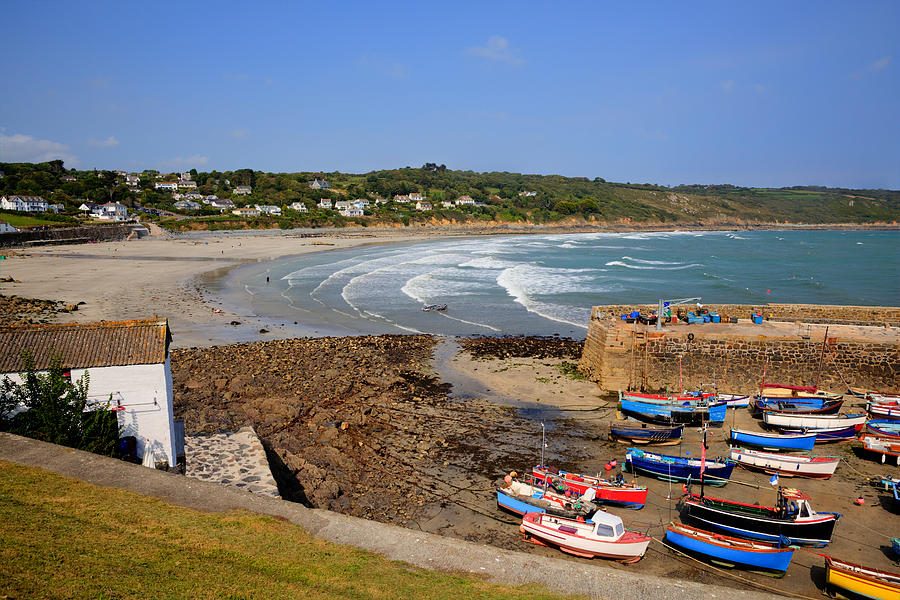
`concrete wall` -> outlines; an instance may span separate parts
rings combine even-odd
[[[668,326],[660,333],[652,327],[635,326],[607,316],[627,311],[604,306],[594,308],[579,369],[606,391],[643,388],[647,390],[677,389],[679,381],[679,360],[684,388],[695,389],[702,384],[716,384],[721,392],[750,393],[758,390],[765,369],[767,382],[812,385],[817,380],[824,332],[821,325],[810,336],[804,336],[805,328],[783,323],[779,326],[719,325]],[[848,336],[847,328],[838,333],[830,332],[821,372],[820,389],[845,391],[848,385],[888,392],[900,392],[900,331],[882,326],[869,328],[871,335]],[[878,316],[891,316],[890,310],[884,309]],[[840,314],[854,315],[863,314],[848,311]]]
[[[797,304],[785,304],[781,303],[736,305],[732,304],[704,304],[703,308],[718,313],[724,317],[735,317],[747,320],[752,313],[759,313],[770,320],[788,322],[801,321],[805,323],[832,323],[862,325],[873,325],[888,324],[892,326],[900,326],[900,307],[856,306]],[[594,313],[618,317],[622,314],[627,314],[635,310],[648,314],[657,310],[658,304],[646,305],[606,305],[594,307]],[[673,314],[696,310],[696,304],[671,306]]]
[[[164,364],[118,366],[71,370],[72,381],[79,379],[86,370],[89,374],[89,403],[103,404],[112,399],[110,408],[123,407],[117,414],[121,436],[135,436],[137,440],[137,453],[140,458],[144,456],[149,441],[158,462],[167,461],[170,467],[176,466],[176,454],[173,409],[173,390],[170,363],[168,358]],[[16,383],[22,383],[21,374],[3,374]]]

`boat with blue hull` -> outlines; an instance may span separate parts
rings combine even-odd
[[[658,454],[630,447],[626,453],[626,469],[633,473],[644,474],[665,481],[700,481],[701,460],[693,458]],[[729,460],[716,459],[716,460],[707,459],[703,479],[710,486],[725,486],[733,471],[735,464]]]
[[[836,513],[818,513],[811,508],[809,496],[795,489],[779,489],[776,507],[748,504],[691,493],[684,494],[681,501],[685,513],[690,519],[731,535],[747,538],[793,545],[824,546],[831,542],[836,521],[843,515]]]
[[[610,436],[616,440],[639,444],[670,445],[676,444],[681,440],[683,432],[683,426],[663,427],[649,427],[645,424],[614,424],[610,425]]]
[[[866,432],[880,437],[889,438],[900,438],[900,420],[896,419],[870,419],[865,424]]]
[[[498,506],[511,512],[521,515],[531,512],[536,513],[545,513],[568,518],[586,518],[601,508],[593,502],[593,493],[582,496],[567,496],[541,486],[534,485],[513,479],[496,489]]]
[[[791,547],[783,547],[777,543],[754,541],[717,534],[678,523],[671,523],[667,528],[665,539],[666,543],[692,554],[698,555],[715,564],[752,570],[758,570],[783,576],[788,568],[795,550]]]
[[[812,450],[817,438],[816,433],[786,434],[780,434],[764,432],[756,432],[737,429],[731,429],[731,441],[741,445],[747,445],[767,450],[782,450],[805,451]]]
[[[843,398],[834,400],[827,400],[821,403],[815,405],[795,402],[791,400],[756,399],[754,404],[757,413],[774,412],[791,414],[814,415],[828,415],[838,413],[844,402]]]
[[[727,403],[716,403],[709,405],[693,405],[659,404],[629,400],[623,398],[619,403],[619,407],[622,412],[642,420],[672,424],[700,424],[707,422],[720,424],[724,422],[727,410]]]

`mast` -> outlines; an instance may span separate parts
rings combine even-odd
[[[815,385],[815,389],[817,392],[820,379],[821,373],[828,336],[828,326],[826,326],[825,335],[824,333],[823,341],[818,368],[817,376]]]

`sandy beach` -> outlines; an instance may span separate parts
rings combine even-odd
[[[274,260],[282,257],[347,248],[368,244],[426,239],[427,235],[381,230],[377,235],[359,231],[342,231],[315,237],[284,234],[280,231],[230,234],[212,233],[199,236],[175,236],[155,235],[139,240],[7,250],[2,253],[8,258],[0,264],[0,276],[13,278],[14,282],[0,283],[0,294],[61,301],[79,306],[77,311],[58,314],[58,322],[84,322],[159,317],[168,318],[173,335],[173,348],[233,343],[264,338],[259,329],[268,330],[265,340],[288,335],[281,324],[230,311],[213,298],[202,294],[202,281],[221,275],[233,267],[253,262]],[[304,331],[293,326],[289,335],[317,335],[315,330]],[[240,325],[229,325],[238,320]]]

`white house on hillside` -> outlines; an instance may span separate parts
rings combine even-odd
[[[294,201],[290,206],[290,208],[298,212],[303,213],[307,213],[308,211],[306,204],[300,201]]]
[[[10,195],[0,198],[0,208],[7,210],[12,210],[24,212],[48,212],[48,203],[42,197],[36,196]]]
[[[178,182],[154,182],[154,189],[160,189],[174,191],[178,189]]]
[[[281,216],[282,212],[280,206],[270,205],[262,205],[256,204],[255,207],[259,212],[261,214],[267,214],[273,216]]]
[[[322,198],[317,205],[319,208],[326,209],[331,209],[332,207],[332,200],[327,198]]]
[[[233,194],[238,195],[250,195],[252,192],[252,186],[238,186],[233,189]]]
[[[20,384],[25,371],[22,352],[30,353],[36,372],[48,371],[54,356],[58,357],[64,370],[68,371],[73,381],[79,379],[86,370],[89,374],[89,402],[98,408],[109,402],[109,408],[116,412],[121,436],[134,436],[137,441],[137,453],[140,458],[150,449],[158,462],[166,462],[173,468],[184,453],[183,422],[173,420],[173,388],[169,350],[171,335],[166,320],[150,319],[91,323],[49,324],[0,327],[0,375]]]
[[[317,178],[312,181],[309,181],[308,184],[311,189],[330,189],[330,184],[324,179],[319,179]]]

